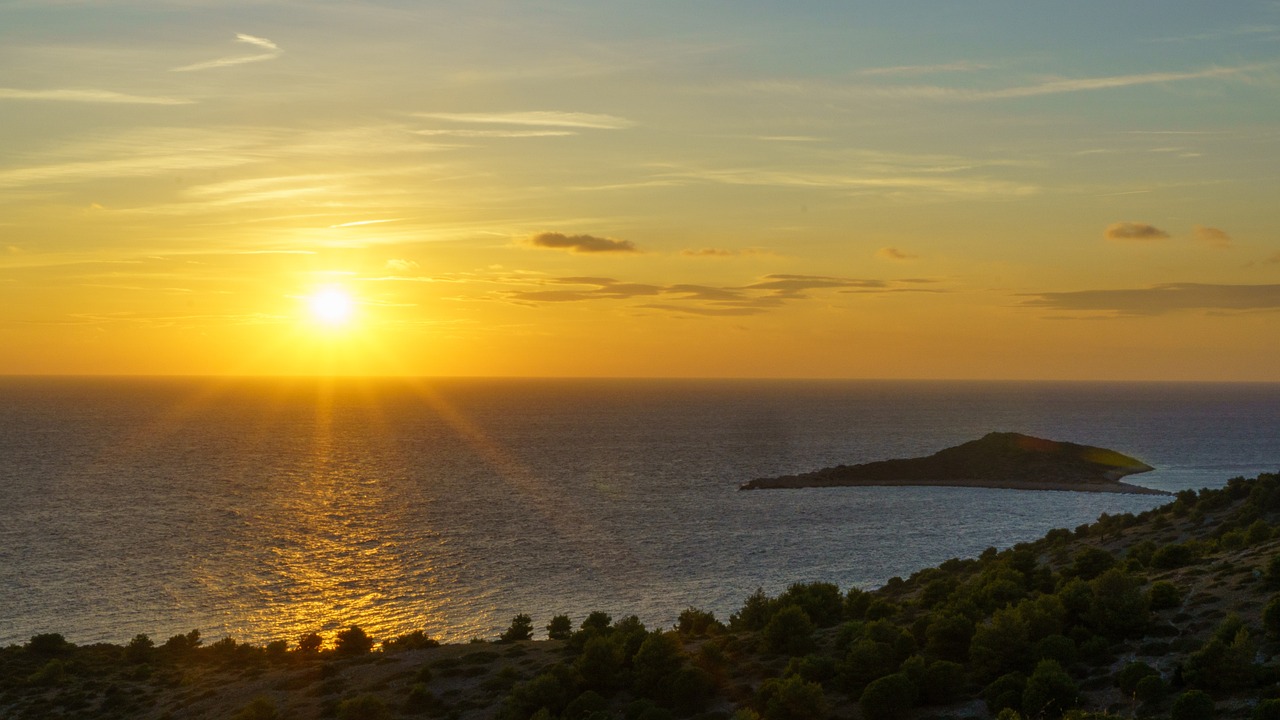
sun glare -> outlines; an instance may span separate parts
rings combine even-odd
[[[308,304],[312,318],[320,324],[331,327],[336,327],[346,325],[351,321],[354,311],[354,303],[350,295],[344,289],[336,287],[327,287],[317,291],[308,298]]]

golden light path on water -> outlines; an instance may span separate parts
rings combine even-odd
[[[608,564],[640,562],[624,544],[582,513],[556,502],[545,481],[506,451],[423,380],[369,381],[350,379],[295,379],[263,384],[263,391],[274,394],[254,428],[245,428],[251,456],[268,456],[288,450],[272,447],[279,440],[272,431],[282,419],[272,416],[297,400],[297,392],[313,396],[308,448],[298,450],[299,459],[268,478],[269,488],[246,488],[262,506],[239,518],[250,537],[267,539],[268,546],[232,564],[221,558],[203,564],[196,581],[206,595],[229,598],[219,618],[234,638],[279,639],[293,643],[305,633],[320,632],[330,643],[337,630],[356,623],[380,640],[416,630],[455,641],[488,634],[495,625],[510,619],[487,616],[497,590],[454,582],[465,568],[437,566],[445,542],[433,528],[463,519],[435,516],[430,503],[407,514],[426,524],[409,537],[386,526],[386,518],[406,516],[402,494],[389,492],[385,466],[366,463],[365,456],[394,456],[398,451],[379,404],[392,392],[411,397],[454,430],[484,463],[483,480],[502,483],[505,492],[516,497],[542,530],[569,544],[593,548],[580,559],[597,570]],[[189,401],[196,405],[216,403],[236,386],[230,383]],[[459,617],[458,608],[473,608],[473,615]],[[417,482],[412,468],[400,471]]]

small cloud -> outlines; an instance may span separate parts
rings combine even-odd
[[[19,254],[23,252],[19,246],[13,245],[8,245],[4,247],[7,254]]]
[[[567,250],[574,253],[639,252],[631,241],[586,235],[569,235],[553,232],[543,232],[529,238],[526,243],[534,247]]]
[[[892,261],[907,261],[917,259],[917,255],[909,253],[894,247],[882,247],[876,253],[879,258]]]
[[[1145,241],[1166,239],[1170,237],[1168,233],[1150,224],[1130,222],[1118,222],[1110,225],[1104,230],[1104,237],[1110,240],[1141,240]]]
[[[430,136],[445,136],[471,138],[523,138],[546,137],[561,137],[577,135],[577,132],[569,130],[500,130],[478,129],[424,129],[412,131],[415,135]]]
[[[91,211],[102,211],[106,209],[102,204],[95,202],[91,202],[87,209]]]
[[[1232,239],[1228,233],[1221,229],[1196,225],[1194,228],[1196,239],[1203,243],[1216,248],[1225,249],[1232,247]]]
[[[237,32],[235,38],[236,42],[252,45],[265,51],[256,54],[232,56],[171,68],[172,72],[185,72],[198,71],[264,61],[276,59],[283,54],[283,50],[271,40],[264,38]]]
[[[1279,252],[1268,257],[1264,262],[1271,264],[1280,264],[1280,252]]]
[[[415,113],[417,117],[463,123],[516,125],[523,126],[562,127],[597,129],[623,129],[633,127],[636,123],[630,120],[612,115],[577,112],[543,111],[523,111],[517,112],[463,113]]]
[[[417,271],[420,266],[416,261],[403,259],[389,259],[385,264],[386,270],[397,273],[407,273]]]

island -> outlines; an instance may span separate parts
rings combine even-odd
[[[862,486],[949,486],[1168,495],[1165,491],[1120,482],[1120,478],[1155,469],[1141,461],[1110,449],[1044,439],[1013,432],[992,432],[981,438],[945,449],[926,457],[887,460],[855,465],[839,465],[801,474],[755,479],[740,486],[740,490]]]

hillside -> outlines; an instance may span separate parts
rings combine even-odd
[[[316,649],[278,642],[262,649],[226,639],[205,645],[195,633],[155,644],[142,635],[127,645],[72,646],[55,635],[40,635],[23,645],[0,649],[0,718],[190,718],[539,718],[660,720],[664,718],[989,718],[1046,717],[1275,718],[1280,707],[1280,476],[1264,475],[1252,480],[1233,479],[1223,489],[1181,492],[1170,503],[1139,515],[1103,516],[1094,524],[1052,531],[1040,540],[968,559],[954,559],[869,592],[819,583],[794,585],[777,598],[755,593],[727,620],[690,608],[672,630],[646,629],[633,618],[614,619],[597,612],[575,624],[562,617],[551,623],[559,640],[524,640],[534,625],[527,617],[516,618],[506,640],[439,647],[419,633],[378,643],[354,629]]]

